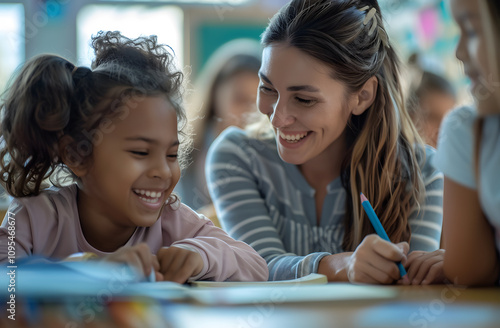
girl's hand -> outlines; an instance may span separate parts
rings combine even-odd
[[[172,246],[170,247],[163,247],[158,251],[157,256],[160,266],[160,271],[163,275],[163,280],[168,281],[173,281],[179,283],[185,283],[190,277],[195,276],[200,273],[204,265],[202,257],[197,252],[178,247]]]
[[[443,283],[445,279],[443,268],[443,263],[445,250],[439,249],[432,252],[414,251],[409,254],[408,259],[405,266],[407,270],[409,280],[412,285],[420,285],[418,284],[426,285],[436,283]]]
[[[406,261],[406,255],[409,249],[408,243],[404,242],[398,244],[394,244],[386,241],[374,234],[365,237],[361,243],[356,249],[349,259],[347,276],[350,282],[355,283],[390,284],[400,279],[400,272],[396,262],[402,261]]]
[[[112,262],[125,263],[129,265],[133,266],[143,273],[145,277],[149,277],[152,270],[155,270],[156,280],[159,281],[163,280],[162,276],[159,272],[159,268],[160,268],[158,260],[151,252],[148,245],[143,243],[132,246],[128,246],[122,247],[115,252],[102,258],[103,261],[108,261]]]

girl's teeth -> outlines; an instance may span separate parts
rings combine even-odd
[[[149,191],[143,190],[134,189],[134,192],[139,195],[145,195],[146,197],[150,197],[154,199],[157,199],[161,197],[162,193],[162,192]],[[145,199],[147,198],[142,198],[141,196],[141,199]]]
[[[148,198],[140,197],[140,199],[146,202],[151,203],[157,203],[159,200],[159,198],[152,198],[154,199]]]

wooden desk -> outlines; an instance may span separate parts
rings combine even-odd
[[[353,327],[451,327],[455,328],[464,327],[500,327],[500,288],[460,288],[444,285],[434,286],[389,286],[385,288],[397,290],[398,296],[393,299],[386,300],[334,302],[292,303],[272,304],[258,304],[242,306],[221,306],[211,307],[189,304],[177,304],[167,307],[165,313],[171,321],[173,327],[195,327],[218,328],[229,327],[233,328],[278,327],[304,327],[308,328]]]
[[[387,328],[424,327],[453,327],[496,328],[500,327],[500,288],[458,288],[446,285],[436,286],[392,286],[382,287],[395,292],[394,297],[384,299],[290,303],[285,301],[265,302],[236,306],[211,306],[182,302],[160,301],[138,297],[127,299],[114,298],[107,306],[87,305],[88,300],[67,300],[59,305],[62,300],[53,299],[44,301],[35,325],[19,305],[16,322],[6,319],[5,311],[0,318],[0,327],[142,327],[162,327],[245,328],[270,327],[274,328],[289,327],[321,328],[340,327],[380,327]]]

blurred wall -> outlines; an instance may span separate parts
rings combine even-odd
[[[395,42],[404,63],[411,52],[420,52],[425,62],[430,63],[430,67],[447,77],[460,86],[465,86],[467,81],[458,62],[454,57],[454,50],[459,32],[451,19],[445,0],[422,0],[418,1],[398,0],[380,0],[381,5],[391,39]],[[216,48],[225,42],[237,37],[258,38],[273,15],[287,0],[251,0],[248,5],[239,6],[231,5],[231,1],[225,1],[221,4],[189,4],[164,1],[151,2],[153,6],[168,4],[180,6],[184,13],[182,37],[184,41],[183,58],[184,65],[192,67],[191,80],[195,78],[205,61]],[[52,0],[0,0],[0,4],[13,3],[20,3],[24,5],[25,35],[14,36],[15,42],[25,42],[24,52],[26,57],[19,60],[21,64],[25,59],[41,53],[55,53],[76,62],[77,57],[77,28],[76,21],[78,13],[83,6],[90,4],[137,4],[144,5],[148,1]],[[14,66],[0,72],[0,79],[4,80],[13,72]]]
[[[193,73],[197,72],[209,56],[217,47],[230,40],[237,37],[246,37],[258,39],[275,10],[274,6],[262,6],[259,1],[254,1],[252,5],[238,6],[227,4],[190,5],[164,2],[160,4],[172,4],[177,5],[184,10],[184,29],[183,33],[184,45],[184,65],[192,65]],[[71,61],[76,61],[77,57],[77,16],[82,7],[91,4],[108,4],[117,5],[117,1],[73,0],[0,0],[0,4],[5,3],[20,3],[24,5],[25,28],[25,35],[15,36],[16,42],[25,42],[25,57],[22,61],[41,53],[52,53],[60,55]],[[119,4],[137,4],[144,5],[144,1],[124,1]]]

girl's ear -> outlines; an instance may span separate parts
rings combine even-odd
[[[375,99],[377,92],[378,84],[378,80],[376,76],[371,76],[365,83],[361,89],[357,92],[356,97],[356,101],[355,105],[352,110],[352,114],[357,115],[361,115],[368,108],[372,105]]]
[[[87,174],[87,168],[84,161],[84,157],[78,153],[78,151],[71,146],[74,145],[74,140],[71,136],[65,135],[59,139],[59,151],[60,157],[62,161],[74,174],[80,178]]]

